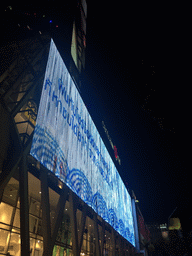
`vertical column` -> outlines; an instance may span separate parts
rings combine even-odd
[[[116,250],[116,244],[115,237],[114,230],[113,227],[111,233],[112,231],[112,243],[113,245],[112,256],[115,256]]]
[[[50,213],[49,194],[49,190],[48,186],[47,173],[45,170],[41,170],[40,176],[41,182],[41,196],[42,214],[42,224],[43,242],[43,256],[49,256],[49,248],[51,240],[51,236],[50,217]]]
[[[133,197],[132,201],[132,205],[133,219],[134,225],[135,241],[135,247],[138,253],[140,251],[139,240],[138,226],[137,221],[137,216],[135,203],[135,199]]]
[[[27,161],[27,156],[28,155],[24,154],[23,155],[20,166],[19,173],[20,180],[19,184],[20,188],[20,222],[21,242],[21,256],[30,256],[30,252],[29,235],[29,214],[28,195],[28,180]]]
[[[104,247],[105,233],[105,223],[103,219],[102,221],[102,228],[101,241],[101,255],[103,255],[104,251]]]
[[[81,249],[83,241],[83,236],[85,228],[86,218],[87,212],[85,203],[84,203],[82,211],[81,224],[80,229],[78,233],[78,244],[79,252],[78,252],[80,256],[81,250]]]
[[[101,256],[101,253],[99,241],[99,236],[98,227],[97,216],[95,212],[93,217],[94,221],[94,227],[95,235],[96,241],[95,239],[96,245],[96,254],[97,256]]]
[[[63,215],[63,213],[65,206],[68,194],[65,188],[65,186],[63,186],[59,199],[57,206],[56,215],[54,220],[55,220],[54,224],[53,225],[53,229],[51,231],[51,242],[49,250],[50,250],[50,253],[52,253],[54,246],[58,231],[62,221]]]
[[[78,245],[78,240],[77,227],[77,223],[76,212],[77,208],[75,202],[74,203],[73,193],[74,192],[70,191],[69,200],[70,204],[71,216],[72,234],[72,243],[73,255],[75,256],[79,256],[78,253],[79,252]]]

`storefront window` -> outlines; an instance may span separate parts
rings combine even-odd
[[[20,209],[18,209],[19,204],[18,191],[18,185],[16,180],[12,179],[12,184],[8,182],[8,187],[5,189],[3,197],[4,201],[0,205],[0,254],[4,255],[8,252],[12,255],[20,256],[21,239],[20,238]],[[29,173],[29,196],[29,222],[30,250],[31,256],[42,256],[43,250],[42,223],[41,194],[41,187],[40,180],[33,175]],[[53,249],[53,256],[72,256],[72,238],[71,227],[72,225],[70,215],[71,217],[71,209],[69,201],[66,201],[65,208],[63,214],[63,218],[60,225],[56,239],[56,243]],[[92,217],[86,216],[85,228],[84,229],[82,246],[80,255],[96,255],[96,238],[94,226],[94,221]],[[53,228],[53,224],[56,217],[57,209],[57,204],[59,200],[59,194],[50,188],[49,189],[51,229]],[[105,226],[103,253],[105,255],[111,256],[114,249],[114,244],[112,241],[112,236],[111,229]],[[102,220],[99,216],[97,222],[101,224],[98,227],[98,231],[100,246],[103,238],[103,233]],[[82,223],[81,224],[82,216],[82,210],[77,209],[76,215],[77,219],[77,230],[80,231]],[[117,256],[120,250],[119,243],[117,246]],[[15,188],[15,193],[13,189],[13,188]]]
[[[85,231],[84,229],[83,239],[83,243],[81,249],[81,255],[94,255],[95,251],[95,238],[93,220],[87,216],[86,218]]]

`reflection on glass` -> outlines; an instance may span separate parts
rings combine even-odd
[[[20,246],[21,242],[20,235],[16,233],[11,233],[11,237],[8,249],[8,252],[12,255],[20,256]]]
[[[38,218],[35,217],[30,215],[29,218],[29,231],[33,233],[37,233],[38,226],[38,222],[39,222]]]
[[[3,202],[1,202],[0,207],[0,222],[2,222],[6,224],[10,224],[12,214],[13,208],[12,206],[8,205]]]
[[[30,198],[30,202],[29,213],[30,213],[38,217],[39,217],[40,211],[40,203],[34,199],[32,198]]]
[[[33,255],[37,255],[42,256],[43,252],[43,241],[39,240],[36,240],[35,243],[35,254]]]
[[[18,209],[16,209],[16,211],[14,219],[13,226],[16,227],[20,228],[20,210]]]
[[[7,244],[9,239],[9,235],[10,233],[11,232],[7,231],[0,229],[0,254],[3,253],[7,252],[6,251]]]

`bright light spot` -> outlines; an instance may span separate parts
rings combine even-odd
[[[168,231],[163,231],[162,233],[162,237],[166,239],[167,237],[168,239]]]

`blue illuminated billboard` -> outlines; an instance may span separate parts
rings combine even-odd
[[[45,74],[44,81],[33,139],[30,154],[56,175],[61,180],[67,184],[76,194],[117,231],[132,244],[135,245],[131,199],[117,170],[101,138],[91,117],[88,112],[82,99],[62,59],[52,39],[51,41],[49,55]]]

